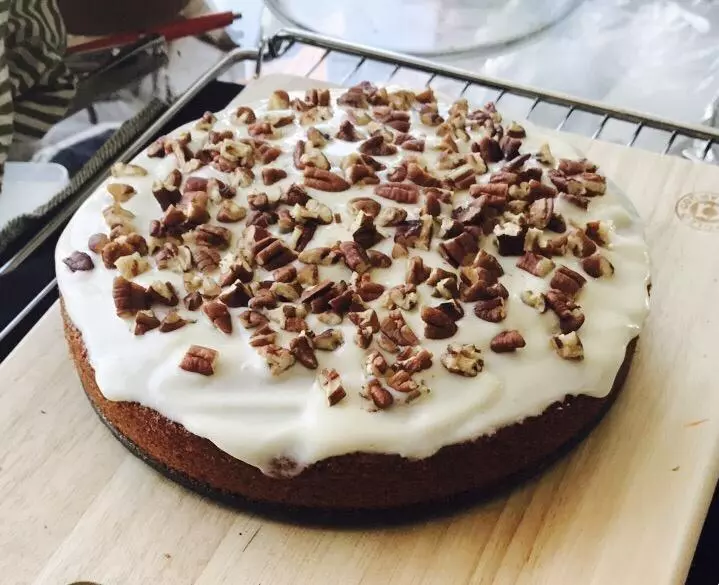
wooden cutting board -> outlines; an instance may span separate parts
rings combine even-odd
[[[219,506],[168,481],[125,450],[96,417],[84,395],[65,348],[58,306],[53,307],[0,367],[0,579],[1,583],[62,584],[89,580],[103,585],[156,584],[236,585],[422,583],[461,585],[467,583],[625,584],[683,583],[719,471],[719,397],[715,376],[719,350],[714,333],[719,325],[719,195],[719,168],[566,135],[630,197],[645,220],[653,264],[652,311],[641,338],[626,387],[611,412],[583,444],[541,476],[506,495],[455,514],[408,525],[357,530],[289,525]],[[275,77],[260,82],[241,96],[248,99],[288,80]],[[291,80],[291,87],[304,87],[309,82]]]

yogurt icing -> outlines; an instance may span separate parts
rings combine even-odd
[[[616,268],[612,278],[589,279],[578,300],[587,318],[580,332],[585,358],[578,362],[560,359],[547,341],[556,328],[556,317],[550,312],[541,315],[518,298],[522,290],[546,291],[549,277],[541,279],[515,267],[517,257],[500,257],[487,237],[481,246],[497,256],[506,272],[501,281],[509,291],[506,320],[496,324],[477,319],[468,304],[457,334],[448,340],[424,340],[418,308],[403,315],[434,358],[433,366],[419,375],[431,392],[408,404],[373,413],[359,391],[368,378],[362,369],[366,352],[352,343],[355,327],[346,317],[340,326],[346,342],[334,352],[317,351],[320,366],[338,369],[348,396],[330,408],[313,372],[298,364],[280,376],[271,376],[264,361],[248,343],[250,333],[240,326],[236,316],[244,309],[230,309],[235,330],[228,336],[214,328],[201,311],[191,312],[179,306],[181,316],[197,322],[166,335],[154,331],[142,336],[132,335],[132,320],[116,317],[111,286],[117,271],[105,269],[97,255],[93,271],[71,273],[61,261],[75,250],[86,250],[89,235],[108,231],[101,211],[113,202],[105,186],[113,181],[131,184],[138,193],[121,205],[135,214],[136,230],[147,238],[149,222],[162,214],[151,192],[152,181],[164,179],[177,165],[175,157],[150,158],[143,152],[132,161],[148,170],[147,177],[110,178],[80,208],[60,238],[56,251],[57,278],[66,310],[83,337],[99,388],[108,400],[136,402],[156,410],[240,460],[269,472],[276,457],[291,458],[302,468],[326,457],[355,452],[395,453],[410,458],[426,458],[446,445],[469,440],[537,414],[568,395],[607,396],[629,341],[638,335],[647,311],[648,256],[639,221],[610,183],[604,196],[593,198],[587,213],[558,198],[554,207],[570,224],[598,220],[612,222],[611,247],[601,251]],[[356,196],[374,197],[384,205],[393,204],[374,195],[372,186],[354,186],[348,191],[332,193],[308,189],[310,195],[342,215],[342,222],[320,227],[308,246],[314,247],[352,239],[347,201]],[[272,141],[283,153],[271,166],[286,169],[288,177],[269,187],[262,185],[257,166],[254,185],[237,191],[236,203],[246,205],[247,194],[260,190],[274,196],[293,182],[302,183],[302,174],[293,167],[292,153],[296,140],[305,138],[306,127],[296,122],[278,129],[279,138]],[[438,361],[449,342],[473,343],[483,349],[484,369],[476,378],[466,378],[448,372]],[[206,377],[186,372],[177,366],[190,344],[212,347],[220,353],[215,375]],[[577,158],[573,148],[524,123],[527,133],[521,152],[536,152],[543,143],[549,143],[555,157]],[[516,353],[498,354],[489,351],[489,341],[502,330],[519,329],[527,345]],[[372,270],[372,279],[389,287],[403,283],[407,259],[396,259],[390,268]],[[158,269],[154,265],[134,280],[145,287],[155,280],[172,281],[181,297],[184,289],[181,275]],[[427,134],[427,147],[422,156],[432,169],[440,152],[431,148],[434,132],[411,111],[413,136]],[[337,172],[341,158],[356,150],[359,143],[332,139],[323,150]],[[247,126],[233,123],[231,110],[219,112],[213,130],[233,130],[237,137],[247,136]],[[314,125],[334,137],[345,114],[335,103],[340,92],[332,91],[334,118]],[[433,238],[431,251],[411,250],[411,255],[420,255],[430,267],[452,268],[437,254],[439,238]],[[331,267],[320,267],[321,279],[349,280],[350,272],[342,263]],[[191,149],[203,146],[208,133],[188,124],[169,136],[188,129],[192,134]],[[227,182],[227,175],[205,165],[191,176],[216,177]],[[556,261],[583,274],[578,259],[569,253]],[[390,170],[408,153],[400,149],[396,155],[380,158]],[[269,113],[267,100],[250,104],[259,119]],[[420,303],[436,304],[427,286],[419,286]],[[317,333],[328,327],[309,315],[308,324]],[[388,237],[374,248],[389,254],[393,238]],[[231,229],[235,243],[245,224],[222,224]],[[421,203],[407,206],[411,218],[417,215]],[[477,179],[484,183],[501,162]],[[467,199],[466,192],[455,197],[455,206]],[[440,113],[445,114],[449,104],[439,104]]]

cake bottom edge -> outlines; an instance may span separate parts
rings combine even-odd
[[[473,440],[445,446],[432,456],[422,459],[408,459],[398,455],[360,452],[331,457],[314,463],[292,478],[272,477],[222,451],[208,439],[192,434],[181,425],[138,403],[111,401],[104,397],[97,384],[82,336],[62,306],[65,336],[83,387],[91,404],[101,419],[130,451],[170,479],[203,495],[232,506],[250,508],[266,514],[288,516],[296,520],[333,521],[339,513],[347,520],[373,520],[366,513],[375,510],[384,521],[437,513],[496,495],[535,475],[569,451],[586,436],[601,419],[617,397],[628,373],[637,338],[630,342],[609,394],[602,398],[581,395],[568,397],[547,407],[542,413]],[[400,517],[387,515],[393,508]],[[317,514],[323,511],[330,514],[327,518]],[[361,516],[353,519],[353,512],[361,512]]]

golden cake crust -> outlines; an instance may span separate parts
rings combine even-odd
[[[220,450],[211,441],[188,432],[183,426],[168,419],[154,410],[133,402],[111,401],[104,397],[96,382],[82,337],[63,308],[62,313],[66,338],[84,389],[97,412],[131,450],[177,481],[206,495],[225,501],[340,510],[377,509],[437,502],[468,493],[481,497],[540,470],[585,436],[609,408],[618,394],[628,373],[636,339],[628,345],[625,358],[617,374],[611,391],[606,397],[570,396],[549,406],[542,414],[502,428],[493,434],[471,441],[445,446],[429,458],[414,460],[391,454],[356,453],[327,458],[310,466],[292,478],[272,477]],[[292,463],[280,460],[277,467],[280,476],[283,467]]]

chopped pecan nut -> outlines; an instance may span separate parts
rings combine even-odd
[[[419,300],[417,294],[415,285],[411,284],[404,284],[402,285],[398,285],[387,290],[384,296],[382,304],[385,308],[392,309],[399,308],[405,310],[411,310],[416,306]]]
[[[269,344],[258,348],[258,352],[265,360],[272,375],[279,375],[294,365],[295,361],[295,357],[290,351],[285,348],[277,346],[273,344]]]
[[[350,120],[345,120],[340,124],[336,137],[341,140],[351,142],[356,142],[362,139],[362,137]]]
[[[293,230],[290,239],[291,248],[298,252],[303,252],[315,234],[317,226],[314,222],[301,225],[296,225]]]
[[[520,225],[512,222],[507,222],[503,224],[495,226],[493,231],[496,238],[496,242],[499,254],[503,256],[521,256],[524,252],[524,243],[526,232],[526,227]]]
[[[542,293],[537,293],[533,291],[529,290],[525,290],[521,292],[520,297],[523,303],[535,309],[540,313],[544,313],[546,310],[545,295]]]
[[[218,297],[219,300],[229,307],[235,308],[238,307],[243,307],[247,306],[252,295],[250,290],[247,285],[238,281],[228,289],[222,292]]]
[[[418,256],[414,256],[408,259],[405,275],[405,283],[416,285],[420,284],[428,279],[431,273],[431,269],[425,266],[422,258]]]
[[[299,224],[312,223],[317,223],[326,225],[332,223],[333,219],[333,215],[331,209],[327,206],[314,199],[310,199],[304,206],[297,204],[291,210],[291,215]]]
[[[497,258],[488,252],[480,249],[472,262],[472,266],[480,267],[494,274],[497,279],[505,273]]]
[[[470,189],[476,182],[475,169],[468,164],[465,164],[452,170],[445,176],[444,181],[447,187],[451,189],[458,190]]]
[[[505,299],[508,298],[508,290],[500,283],[496,283],[490,284],[483,280],[479,280],[468,286],[463,283],[460,288],[459,295],[460,299],[465,302],[474,302],[480,300],[488,300],[500,297]]]
[[[150,285],[147,290],[148,296],[151,302],[156,302],[166,306],[176,306],[179,301],[178,296],[174,287],[170,281],[164,282],[157,280]]]
[[[107,245],[110,241],[107,235],[100,233],[91,235],[88,241],[88,246],[89,250],[100,255],[105,245]]]
[[[195,235],[197,243],[208,247],[215,247],[224,250],[229,246],[232,236],[232,232],[226,228],[210,224],[200,224],[195,230]]]
[[[146,289],[140,285],[132,282],[121,276],[116,276],[113,281],[113,286],[112,293],[117,315],[122,317],[134,315],[137,311],[150,308],[150,305]]]
[[[411,373],[403,369],[399,369],[392,374],[387,378],[387,382],[390,387],[399,392],[408,393],[414,392],[419,390],[419,384],[411,378]]]
[[[238,123],[243,124],[251,124],[256,122],[256,116],[253,110],[246,106],[240,106],[235,110],[233,120]]]
[[[361,212],[371,218],[377,217],[381,209],[381,204],[372,198],[366,197],[357,197],[349,200],[348,205],[348,209],[353,215],[357,215]]]
[[[272,309],[276,307],[278,303],[276,296],[270,291],[266,289],[260,289],[255,292],[255,296],[252,297],[248,303],[248,306],[252,309],[256,310],[265,309]]]
[[[429,250],[433,229],[433,218],[428,215],[423,215],[417,220],[409,220],[397,225],[394,238],[395,242],[406,247],[413,247],[422,250]]]
[[[378,379],[374,378],[369,380],[365,386],[366,395],[371,399],[377,409],[382,410],[386,409],[392,406],[394,399],[391,393],[387,389],[382,386],[381,382]]]
[[[232,331],[232,321],[227,306],[222,302],[218,300],[214,300],[204,304],[202,310],[214,326],[219,330],[226,334],[230,334]]]
[[[127,226],[131,225],[132,219],[136,216],[131,212],[123,208],[119,203],[113,203],[113,204],[103,209],[102,214],[108,227],[112,229],[117,226]]]
[[[314,350],[314,346],[312,340],[307,336],[305,332],[303,332],[291,340],[289,345],[291,353],[299,363],[309,369],[316,369],[318,366],[318,362]]]
[[[326,170],[313,167],[307,167],[304,171],[304,182],[305,186],[319,190],[329,192],[339,192],[344,191],[350,188],[350,184],[344,178],[337,174]]]
[[[326,134],[317,129],[317,128],[313,126],[307,129],[307,138],[310,143],[316,148],[321,148],[325,146],[329,140],[329,135]]]
[[[297,280],[299,284],[306,286],[313,286],[319,283],[319,270],[317,265],[309,265],[303,267],[298,270],[297,275]]]
[[[591,239],[587,235],[583,230],[575,229],[568,234],[568,246],[574,255],[580,258],[585,258],[595,253],[597,249],[596,243]]]
[[[115,261],[115,266],[123,277],[129,280],[149,269],[149,263],[136,252],[132,253],[134,254],[122,256]]]
[[[537,161],[544,165],[550,166],[554,166],[556,161],[554,157],[551,152],[549,145],[545,143],[540,146],[539,151],[534,155]]]
[[[249,329],[253,329],[263,325],[267,324],[268,320],[266,316],[259,311],[253,310],[248,310],[243,312],[239,314],[239,319],[244,328]]]
[[[397,258],[407,257],[408,253],[408,248],[402,244],[396,243],[392,247],[391,255],[393,259],[399,259]]]
[[[564,359],[573,360],[582,360],[584,356],[582,343],[575,330],[568,333],[555,335],[550,340],[551,345],[555,350],[558,355]]]
[[[417,337],[410,327],[405,321],[401,311],[397,310],[393,310],[380,322],[380,329],[391,341],[400,346],[409,346],[416,345],[420,342]]]
[[[407,179],[417,185],[424,187],[438,187],[442,184],[440,180],[432,175],[425,169],[417,163],[411,162],[407,165]]]
[[[518,260],[516,264],[517,267],[538,277],[542,278],[546,276],[553,270],[555,265],[552,260],[527,250]]]
[[[539,229],[546,229],[553,215],[554,203],[552,198],[538,198],[529,206],[528,213],[528,221],[529,225]]]
[[[600,246],[605,247],[609,244],[610,238],[611,228],[608,222],[602,221],[592,221],[587,223],[584,232],[590,239]]]
[[[274,344],[277,336],[276,332],[266,323],[256,329],[252,334],[249,343],[250,347],[258,348],[269,345]]]
[[[606,192],[606,178],[595,173],[586,172],[581,175],[582,183],[586,191],[586,195],[592,197],[602,195]]]
[[[384,237],[376,228],[372,217],[360,211],[357,215],[350,228],[354,241],[364,249],[368,249],[380,242]]]
[[[344,337],[342,331],[338,329],[334,329],[330,328],[315,336],[313,341],[316,349],[326,351],[333,351],[344,343]]]
[[[342,257],[342,254],[336,249],[328,247],[318,247],[304,250],[299,254],[298,259],[305,264],[309,264],[327,266],[337,263]]]
[[[517,349],[525,347],[526,343],[519,331],[515,330],[507,330],[499,333],[490,341],[490,349],[496,353],[504,353],[513,352]]]
[[[584,270],[588,275],[594,278],[597,278],[614,275],[614,267],[608,259],[598,253],[582,259],[581,263]]]
[[[255,256],[255,260],[258,265],[268,270],[274,270],[290,263],[295,260],[296,256],[295,252],[289,248],[280,240],[273,239],[268,245],[260,250]]]
[[[474,308],[475,315],[479,318],[486,321],[496,323],[502,321],[506,316],[505,300],[501,296],[486,300],[478,301]]]
[[[441,256],[454,267],[462,266],[469,263],[478,251],[478,240],[465,231],[463,233],[453,238],[446,240],[439,244],[438,249]]]
[[[392,182],[381,184],[376,186],[374,191],[376,195],[400,203],[408,203],[413,204],[418,202],[419,198],[419,190],[417,186],[411,184]]]
[[[343,256],[344,261],[348,268],[358,274],[363,274],[372,268],[371,263],[364,248],[354,241],[345,241],[340,243],[339,248]]]
[[[570,296],[559,290],[554,289],[550,289],[545,296],[546,305],[558,316],[561,332],[566,333],[578,330],[584,323],[585,317],[580,308],[573,300]]]
[[[80,251],[74,251],[67,257],[63,259],[63,263],[69,268],[71,272],[82,271],[88,271],[94,269],[94,263],[88,254]]]
[[[203,346],[191,345],[185,354],[180,364],[180,368],[189,372],[196,373],[207,376],[214,374],[215,369],[219,355],[217,351],[213,349]]]
[[[554,274],[550,284],[551,288],[561,291],[566,294],[572,296],[576,295],[586,282],[586,279],[576,272],[565,266],[560,266]]]
[[[357,283],[356,288],[358,294],[362,301],[366,302],[370,302],[381,297],[385,290],[384,285],[368,280],[363,280]]]
[[[199,246],[195,249],[194,256],[195,264],[200,271],[204,273],[208,273],[212,272],[218,268],[221,258],[219,252],[213,248],[209,248],[205,246]]]
[[[160,325],[160,320],[157,318],[152,310],[141,310],[136,313],[133,332],[136,336],[142,335],[151,330],[158,328]]]
[[[346,169],[345,174],[348,181],[353,185],[368,185],[379,184],[380,181],[374,170],[367,166],[362,164],[354,164]]]
[[[176,310],[170,310],[165,316],[159,324],[159,332],[164,333],[172,332],[185,326],[189,322],[181,317]]]
[[[141,166],[134,164],[117,162],[112,165],[111,170],[112,176],[117,178],[124,177],[136,177],[145,176],[148,174],[146,169]]]
[[[397,153],[397,147],[385,140],[384,135],[378,134],[369,138],[360,145],[358,149],[360,153],[372,156],[390,156]]]
[[[247,214],[247,209],[230,200],[223,200],[220,204],[216,217],[217,221],[225,223],[234,223],[240,221],[245,218]]]
[[[558,164],[558,170],[568,176],[580,174],[586,172],[595,172],[598,167],[585,159],[577,160],[563,159],[559,159]]]
[[[483,136],[479,142],[472,145],[472,150],[476,152],[477,150],[481,155],[484,160],[489,163],[498,162],[503,159],[504,155],[500,146],[499,142],[495,139],[488,136]]]
[[[466,344],[452,343],[447,346],[447,351],[441,356],[440,360],[443,366],[450,372],[464,376],[471,377],[477,376],[482,370],[484,363],[481,355],[481,351],[475,344]]]
[[[378,378],[382,377],[387,371],[389,367],[383,355],[379,351],[375,350],[368,353],[365,362],[365,372],[370,376]]]
[[[378,214],[376,218],[376,224],[383,227],[393,227],[398,225],[405,221],[407,217],[407,211],[398,207],[390,206],[382,209]]]
[[[318,377],[320,387],[324,390],[329,407],[333,406],[340,402],[346,396],[346,392],[343,386],[339,373],[333,368],[322,369]]]
[[[194,291],[189,293],[183,298],[183,302],[187,310],[194,311],[200,308],[204,301],[203,296],[198,291]]]
[[[269,186],[287,177],[286,171],[282,169],[274,167],[264,167],[261,172],[262,180],[264,185]]]
[[[112,183],[107,186],[107,190],[110,194],[115,202],[120,203],[128,201],[137,191],[131,185],[120,183]]]
[[[424,348],[406,347],[399,354],[396,360],[392,365],[392,369],[396,371],[403,371],[410,374],[416,373],[428,369],[432,367],[432,363],[433,353]]]
[[[371,250],[367,250],[367,255],[373,268],[389,268],[392,264],[392,259],[385,254],[376,250],[369,249]]]

